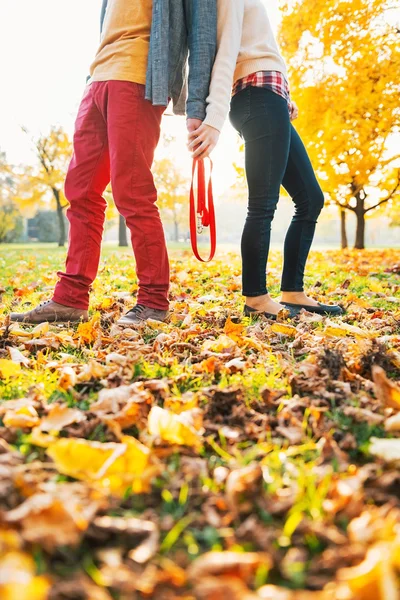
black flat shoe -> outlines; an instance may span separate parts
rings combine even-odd
[[[336,316],[340,316],[344,314],[343,310],[340,306],[336,305],[325,305],[321,303],[318,303],[318,306],[314,306],[284,302],[282,300],[281,304],[289,309],[296,309],[297,313],[304,309],[309,312],[323,315]]]

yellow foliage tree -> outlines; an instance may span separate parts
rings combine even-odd
[[[25,209],[40,206],[50,202],[55,208],[59,225],[59,246],[64,246],[66,239],[66,231],[64,217],[64,212],[68,205],[63,190],[65,177],[72,154],[72,146],[68,134],[60,127],[52,127],[48,135],[43,135],[33,141],[34,148],[37,161],[36,165],[16,169],[14,174],[18,185],[16,199],[21,208]]]
[[[188,221],[188,194],[189,182],[176,165],[174,161],[167,157],[155,161],[154,170],[154,177],[158,192],[158,204],[162,212],[164,219],[172,223],[174,228],[174,241],[179,242],[179,229],[182,225],[186,225]]]
[[[15,183],[12,174],[12,167],[7,161],[5,153],[0,152],[0,243],[14,241],[22,232],[23,227],[21,215],[18,210],[14,200],[15,196]]]
[[[300,116],[297,127],[303,137],[330,201],[338,205],[344,222],[346,212],[351,211],[356,214],[357,223],[355,248],[365,248],[365,221],[367,216],[373,216],[380,207],[398,202],[400,196],[399,153],[396,144],[400,123],[399,97],[400,93],[400,59],[399,30],[393,22],[393,3],[389,0],[283,0],[283,18],[280,31],[280,41],[283,52],[289,63],[290,79],[293,96],[300,108]]]

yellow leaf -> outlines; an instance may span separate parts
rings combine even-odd
[[[6,379],[14,376],[18,374],[21,370],[21,365],[18,363],[13,362],[12,360],[6,359],[0,359],[0,374],[3,379]]]
[[[81,323],[79,325],[76,332],[75,339],[78,339],[80,343],[89,344],[93,343],[97,338],[99,331],[99,316],[96,314],[90,321]]]
[[[202,352],[210,351],[213,352],[227,353],[228,354],[235,351],[237,349],[237,345],[235,341],[230,337],[226,335],[222,334],[215,340],[207,340],[203,343],[202,348]]]
[[[226,335],[232,339],[237,342],[240,342],[243,336],[244,326],[241,324],[234,324],[229,316],[224,327],[224,331],[225,335]]]
[[[364,561],[360,564],[354,567],[342,569],[338,572],[338,577],[339,581],[346,582],[353,594],[361,600],[399,600],[397,582],[392,563],[393,544],[380,543],[370,548]]]
[[[324,331],[325,335],[335,337],[344,337],[349,336],[365,338],[371,338],[375,337],[375,334],[364,330],[358,327],[347,324],[336,324],[327,320],[327,325]]]
[[[174,444],[190,446],[198,446],[202,443],[198,431],[195,426],[200,430],[201,424],[195,424],[193,417],[199,414],[197,410],[181,412],[179,416],[157,406],[151,409],[148,419],[148,428],[151,435],[159,437],[162,440]]]
[[[23,406],[16,410],[11,410],[7,411],[4,417],[4,424],[6,427],[25,428],[32,428],[37,426],[40,422],[38,414],[33,406]]]
[[[111,307],[114,301],[112,298],[108,297],[105,297],[101,303],[100,308],[102,309],[106,309]]]
[[[0,596],[2,600],[47,600],[50,587],[50,582],[44,577],[39,577],[35,576],[36,567],[34,561],[28,554],[15,551],[10,551],[0,558]]]
[[[85,481],[90,481],[118,495],[123,495],[130,485],[135,493],[148,491],[150,480],[155,471],[150,460],[150,450],[133,437],[123,436],[120,443],[104,443],[88,441],[84,439],[74,438],[69,439],[65,438],[58,440],[48,448],[47,453],[54,461],[59,472],[66,475]]]
[[[39,426],[33,428],[28,438],[28,442],[33,445],[45,448],[49,447],[53,443],[57,440],[57,437],[43,433]]]
[[[274,332],[293,337],[296,335],[297,331],[295,327],[285,324],[277,323],[273,323],[270,329]]]

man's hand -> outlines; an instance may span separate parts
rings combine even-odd
[[[187,123],[187,129],[189,134],[193,132],[199,128],[202,124],[202,121],[199,119],[191,118],[187,118],[186,125]]]
[[[299,114],[299,110],[297,104],[293,101],[292,100],[291,112],[290,116],[290,120],[293,121],[298,118]]]
[[[220,132],[213,127],[202,123],[197,129],[189,133],[189,139],[188,148],[192,153],[192,157],[195,159],[203,159],[209,156],[216,146],[219,140]]]

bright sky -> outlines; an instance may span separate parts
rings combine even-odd
[[[0,22],[2,26],[0,32],[0,79],[3,91],[0,102],[0,150],[6,151],[8,160],[14,163],[29,163],[33,160],[28,137],[21,132],[21,126],[26,126],[33,136],[47,132],[51,125],[60,124],[71,133],[88,72],[99,42],[99,17],[101,0],[0,0]],[[237,136],[227,123],[218,149],[214,154],[216,192],[222,192],[235,180],[231,164],[237,157]],[[175,135],[181,143],[177,159],[183,168],[189,168],[190,162],[185,145],[185,134],[184,119],[175,117],[164,117],[163,130]],[[279,17],[278,0],[267,0],[271,20],[276,27]]]

